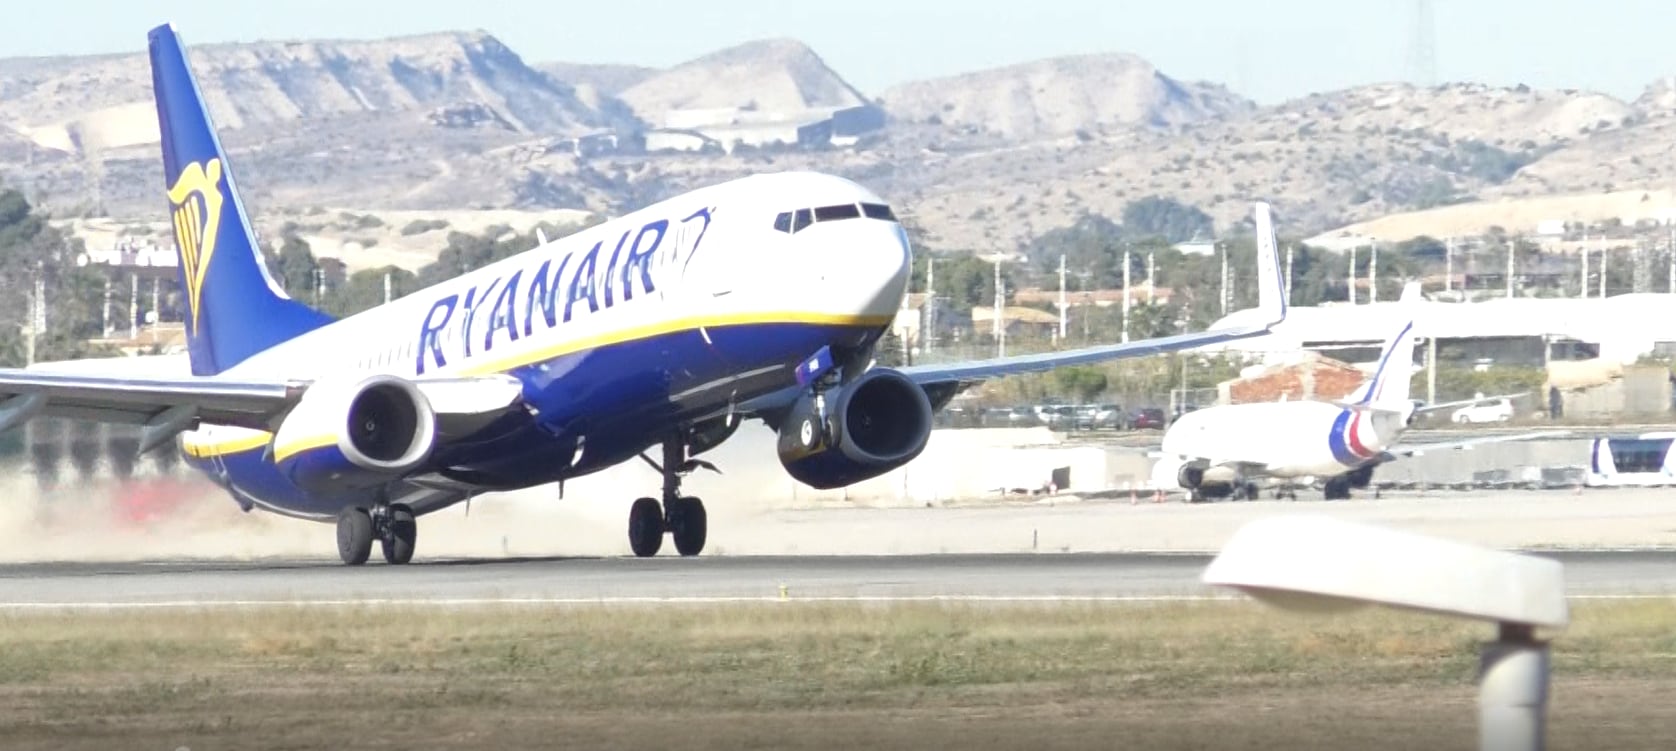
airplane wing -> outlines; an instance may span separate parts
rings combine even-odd
[[[1532,440],[1563,437],[1571,435],[1573,431],[1565,430],[1554,430],[1500,435],[1484,435],[1462,440],[1392,446],[1381,457],[1382,461],[1387,461],[1443,451],[1469,450],[1480,445],[1504,442]]]
[[[130,424],[150,424],[171,411],[193,410],[193,417],[207,422],[266,430],[271,429],[269,421],[294,405],[308,385],[300,381],[247,381],[205,377],[115,376],[41,370],[0,369],[0,431],[41,415]]]
[[[161,374],[101,375],[79,372],[87,366],[102,363],[107,373],[128,363],[118,357],[99,361],[76,361],[43,365],[41,370],[0,368],[0,433],[40,415],[143,426],[139,452],[144,452],[201,423],[243,427],[272,433],[312,385],[309,381],[283,380],[254,381]],[[469,427],[519,404],[522,387],[516,379],[500,376],[416,380],[440,420],[439,429],[444,434],[469,432]]]
[[[950,394],[966,386],[995,377],[1048,370],[1065,366],[1093,363],[1189,349],[1262,335],[1286,318],[1286,281],[1280,276],[1277,246],[1268,204],[1259,202],[1254,207],[1258,242],[1259,310],[1258,323],[1124,343],[1098,346],[1066,351],[996,358],[956,363],[899,367],[901,372],[923,387],[954,387]]]
[[[1526,396],[1529,392],[1523,392],[1486,396],[1434,404],[1422,404],[1416,407],[1415,413],[1422,413],[1466,406],[1505,398],[1510,399]]]

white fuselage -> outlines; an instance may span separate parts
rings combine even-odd
[[[1290,478],[1335,476],[1358,468],[1374,460],[1396,441],[1406,426],[1406,417],[1399,412],[1351,409],[1324,402],[1302,401],[1224,405],[1185,414],[1170,426],[1161,443],[1166,462],[1204,466],[1207,482],[1228,482],[1236,475]]]

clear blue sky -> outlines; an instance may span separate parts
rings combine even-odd
[[[478,27],[496,35],[529,61],[621,62],[665,66],[735,43],[763,37],[795,37],[808,43],[855,86],[872,95],[898,82],[1065,54],[1122,50],[1142,55],[1173,77],[1219,81],[1265,104],[1317,91],[1403,78],[1408,74],[1415,0],[943,0],[793,0],[717,0],[650,2],[630,0],[375,0],[252,2],[245,0],[46,0],[0,25],[0,55],[50,55],[143,50],[145,29],[172,20],[189,43],[296,38],[361,38]],[[1656,77],[1676,74],[1676,5],[1667,0],[1433,0],[1435,64],[1439,79],[1596,90],[1630,99]]]

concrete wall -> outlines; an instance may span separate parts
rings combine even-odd
[[[1663,367],[1628,367],[1623,370],[1622,377],[1594,386],[1561,390],[1565,417],[1606,417],[1625,414],[1643,415],[1665,413],[1671,410],[1672,394],[1669,371]]]

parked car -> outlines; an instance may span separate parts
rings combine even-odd
[[[1120,405],[1114,404],[1107,404],[1089,408],[1092,412],[1090,427],[1094,429],[1100,429],[1123,430],[1128,428],[1128,420]]]
[[[1459,408],[1452,413],[1452,422],[1461,424],[1474,423],[1507,422],[1513,418],[1515,411],[1510,399],[1505,397],[1488,400],[1484,402]]]
[[[1163,430],[1166,425],[1165,412],[1162,408],[1149,407],[1137,409],[1129,421],[1129,429],[1150,429]]]

